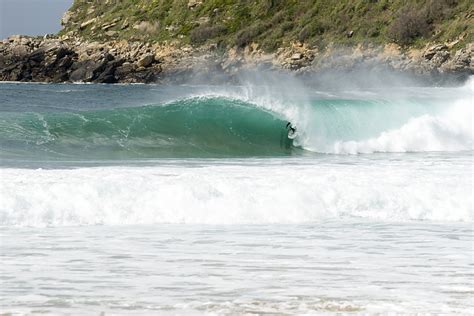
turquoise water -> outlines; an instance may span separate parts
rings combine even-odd
[[[428,87],[353,90],[305,88],[300,82],[286,81],[265,86],[262,82],[237,86],[204,86],[0,84],[0,296],[2,313],[23,314],[214,314],[222,315],[246,314],[428,313],[469,314],[473,308],[473,159],[473,80],[460,87],[446,88]],[[295,139],[289,139],[285,125],[290,121],[298,130]]]
[[[2,130],[0,137],[3,141],[4,156],[13,157],[22,155],[55,159],[66,159],[77,158],[85,160],[96,159],[112,159],[212,157],[278,156],[291,154],[292,142],[288,139],[285,127],[287,122],[273,113],[255,107],[241,101],[222,98],[192,98],[170,103],[126,108],[63,112],[45,112],[5,113],[0,123]]]
[[[398,97],[369,91],[364,94],[350,94],[331,95],[308,91],[306,96],[296,95],[277,95],[258,87],[251,89],[247,87],[191,87],[52,85],[25,85],[3,84],[2,89],[0,128],[0,157],[7,160],[25,159],[36,160],[116,160],[170,158],[267,157],[303,155],[322,153],[409,152],[468,150],[472,149],[472,140],[462,112],[469,111],[463,103],[468,93],[461,88],[448,90],[432,89],[432,95],[420,89],[392,91]],[[288,139],[286,127],[288,121],[297,127],[297,139]],[[420,137],[406,132],[410,127],[428,133]],[[392,132],[385,142],[379,138]],[[452,96],[460,100],[457,105]]]

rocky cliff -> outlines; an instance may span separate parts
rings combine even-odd
[[[421,0],[416,2],[375,0],[339,1],[281,1],[277,0],[241,1],[196,0],[180,1],[108,0],[104,1],[76,0],[63,19],[64,29],[57,35],[41,38],[14,36],[0,43],[0,80],[61,82],[72,81],[113,83],[118,82],[154,82],[187,81],[204,76],[216,80],[230,80],[242,70],[258,68],[263,71],[291,71],[299,75],[311,74],[330,71],[350,71],[361,68],[389,70],[436,78],[448,75],[461,78],[474,73],[472,36],[473,24],[473,9],[470,1],[442,0]]]

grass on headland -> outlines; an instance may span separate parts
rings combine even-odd
[[[74,13],[70,21],[62,32],[77,31],[83,38],[95,40],[120,39],[159,42],[172,40],[187,44],[200,45],[207,43],[215,43],[219,47],[237,46],[242,47],[252,42],[258,43],[264,50],[271,51],[295,41],[304,42],[311,46],[323,47],[330,43],[345,45],[364,43],[380,44],[394,42],[404,46],[421,46],[429,42],[439,42],[452,41],[461,38],[459,46],[472,41],[474,30],[474,6],[471,0],[312,0],[235,0],[100,0],[75,0],[72,9]],[[96,17],[94,22],[80,28],[81,24]]]

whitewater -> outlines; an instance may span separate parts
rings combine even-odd
[[[473,138],[474,78],[457,87],[406,86],[358,88],[342,84],[311,88],[292,78],[245,80],[238,85],[208,86],[34,84],[0,83],[0,309],[2,313],[25,314],[219,314],[448,313],[469,314],[474,307],[473,238]],[[296,127],[296,139],[289,139],[286,126],[289,122]]]

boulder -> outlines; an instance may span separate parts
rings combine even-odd
[[[82,23],[80,26],[80,29],[84,29],[88,26],[94,23],[95,21],[96,23],[97,18],[92,18],[94,19],[91,19]]]
[[[437,67],[441,66],[444,63],[449,59],[450,55],[451,54],[447,51],[439,51],[431,58],[430,63]]]
[[[70,11],[66,11],[63,16],[61,20],[61,24],[62,26],[66,26],[70,21],[73,15],[74,14]]]
[[[189,9],[193,9],[198,6],[202,4],[203,2],[203,0],[189,0],[187,5]]]
[[[118,32],[116,31],[109,31],[105,32],[105,35],[108,37],[114,37],[118,35]]]
[[[100,73],[94,81],[98,83],[113,83],[117,82],[117,80],[114,75],[116,69],[116,65],[113,63],[111,63],[107,65],[103,72]]]
[[[56,59],[59,60],[68,55],[72,55],[74,52],[70,49],[64,46],[61,46],[56,52]]]
[[[145,21],[141,21],[141,22],[134,25],[133,28],[141,32],[148,33],[154,33],[158,31],[159,27],[159,23],[157,22],[152,23],[152,22]]]
[[[111,28],[117,25],[117,22],[113,22],[113,23],[104,24],[102,27],[102,30],[105,31],[106,31]]]
[[[29,59],[30,60],[37,62],[42,62],[44,59],[45,55],[44,50],[40,49],[38,49],[36,50],[30,54]]]
[[[444,70],[451,71],[466,71],[472,73],[470,74],[474,73],[474,68],[472,64],[472,58],[473,50],[469,49],[469,45],[468,47],[457,51],[455,55],[454,55],[452,59],[442,65],[442,69]]]
[[[77,62],[73,64],[73,71],[70,75],[70,80],[75,82],[79,81],[88,82],[92,81],[96,78],[98,74],[104,70],[107,62],[104,60],[100,61],[88,60],[87,61]]]
[[[436,54],[437,53],[441,51],[447,50],[448,48],[446,45],[442,44],[439,44],[428,47],[425,51],[424,51],[422,56],[427,60],[431,60]]]
[[[68,55],[61,59],[57,65],[58,68],[63,69],[67,69],[72,66],[73,62],[73,58],[69,55]]]
[[[138,60],[137,65],[139,67],[143,67],[145,68],[150,66],[155,62],[155,58],[153,54],[149,54],[144,56]]]
[[[303,58],[303,54],[301,53],[295,53],[289,58],[292,60],[299,60]]]
[[[13,43],[20,42],[22,37],[21,35],[10,35],[12,36],[8,37],[8,41],[11,43]]]
[[[28,55],[29,51],[29,47],[25,45],[19,44],[21,45],[15,45],[11,50],[12,54],[15,56],[20,57]]]

